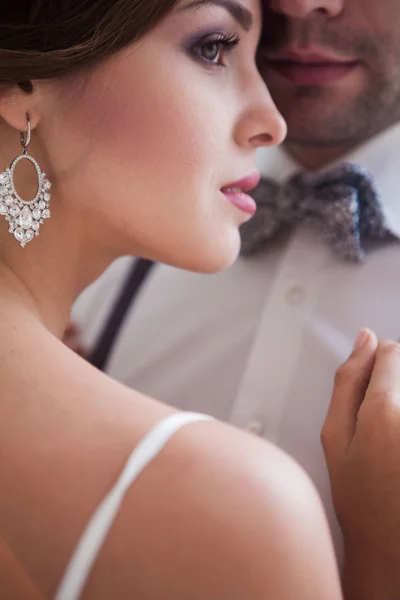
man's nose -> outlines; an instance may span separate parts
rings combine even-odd
[[[276,12],[291,18],[304,19],[316,13],[320,13],[330,18],[336,17],[343,11],[345,0],[270,0],[267,4],[267,6]]]

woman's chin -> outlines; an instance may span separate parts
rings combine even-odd
[[[187,270],[202,273],[216,273],[229,267],[237,260],[240,250],[241,243],[239,231],[235,230],[234,234],[224,238],[222,243],[211,242],[205,246],[192,249],[188,248],[184,256],[181,256],[179,260],[175,261],[173,266]]]
[[[156,248],[148,244],[139,246],[135,243],[135,250],[131,247],[120,255],[133,255],[143,257],[181,269],[201,273],[215,273],[230,267],[236,260],[240,252],[241,242],[240,234],[237,227],[233,227],[222,233],[205,236],[198,236],[196,241],[191,238],[182,240],[175,238],[167,247],[166,240]]]

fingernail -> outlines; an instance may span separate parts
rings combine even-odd
[[[354,346],[354,350],[357,350],[364,346],[365,344],[368,340],[370,336],[370,332],[369,330],[364,328],[365,329],[361,329],[355,341]]]

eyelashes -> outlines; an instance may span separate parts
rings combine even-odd
[[[191,52],[193,57],[209,66],[227,66],[224,62],[225,54],[232,51],[240,42],[240,38],[238,34],[227,32],[222,33],[216,33],[203,36],[201,39],[196,41],[191,47]]]

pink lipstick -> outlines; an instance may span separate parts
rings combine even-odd
[[[261,175],[256,171],[237,181],[228,184],[220,189],[229,202],[241,210],[251,215],[255,214],[257,207],[253,198],[245,192],[250,191],[256,187],[260,181]]]

